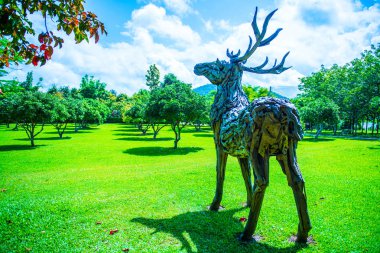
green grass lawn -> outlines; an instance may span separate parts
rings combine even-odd
[[[248,216],[248,209],[242,208],[242,203],[245,199],[245,188],[237,160],[231,157],[228,161],[223,202],[226,209],[218,213],[206,211],[214,195],[215,179],[215,154],[211,131],[196,132],[190,127],[185,129],[178,150],[173,150],[173,134],[169,127],[164,128],[156,141],[152,141],[152,135],[142,136],[134,127],[121,124],[110,124],[83,130],[75,134],[70,128],[63,140],[57,138],[58,134],[50,126],[36,138],[36,148],[30,148],[24,131],[12,131],[0,125],[0,252],[120,252],[127,247],[132,252],[294,252],[298,251],[315,252],[380,252],[380,141],[322,138],[317,141],[308,137],[299,143],[298,151],[299,163],[306,182],[309,211],[313,228],[310,232],[317,244],[301,247],[288,241],[289,237],[297,231],[298,218],[292,192],[275,159],[271,158],[270,185],[266,192],[257,231],[264,239],[258,243],[240,244],[235,235],[243,230],[244,223],[239,222],[239,218]],[[117,233],[110,235],[111,229],[118,229]]]

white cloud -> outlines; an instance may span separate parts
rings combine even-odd
[[[193,46],[201,42],[200,36],[195,32],[188,26],[183,24],[179,17],[172,15],[167,15],[166,11],[163,7],[158,7],[152,4],[149,4],[138,10],[133,11],[131,20],[127,22],[125,26],[128,32],[127,34],[131,36],[139,35],[139,32],[145,30],[151,33],[158,38],[170,39],[175,42],[177,46],[184,47]]]
[[[163,0],[164,4],[165,2],[166,7],[175,12],[179,14],[183,14],[195,11],[190,6],[192,1],[190,0]]]
[[[148,4],[162,5],[162,6],[178,15],[181,15],[193,13],[197,13],[191,6],[193,1],[195,0],[138,0],[138,2]]]

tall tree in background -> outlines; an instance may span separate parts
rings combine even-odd
[[[38,82],[34,86],[33,81],[33,73],[32,71],[27,73],[26,79],[25,81],[20,83],[20,85],[24,90],[31,91],[38,91],[38,89],[42,87],[41,83],[43,79],[40,77]]]
[[[108,97],[109,93],[110,92],[106,90],[106,84],[97,80],[92,76],[85,75],[82,79],[80,85],[79,93],[84,97],[82,98],[87,98],[101,100],[106,100]]]
[[[150,65],[146,75],[145,74],[146,80],[146,85],[150,88],[148,89],[152,90],[159,87],[160,85],[160,80],[159,82],[160,77],[160,73],[158,68],[157,68],[155,64],[151,65]]]
[[[18,63],[20,57],[26,60],[27,64],[32,63],[36,66],[39,64],[44,65],[46,61],[51,59],[53,52],[53,47],[62,47],[64,40],[53,32],[57,31],[62,31],[68,35],[73,33],[75,41],[79,43],[86,39],[87,43],[94,36],[96,44],[99,39],[99,33],[103,34],[107,34],[103,23],[99,21],[95,14],[84,9],[84,0],[2,0],[0,3],[1,7],[0,14],[0,68],[7,66],[12,62]],[[37,37],[30,17],[31,14],[40,14],[44,20],[44,31],[38,31]],[[36,40],[40,44],[30,41],[30,36],[36,36]]]

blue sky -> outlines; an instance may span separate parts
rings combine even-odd
[[[281,26],[284,30],[270,45],[258,49],[246,65],[251,66],[259,65],[268,56],[271,62],[290,51],[286,64],[293,67],[280,75],[256,75],[248,73],[243,75],[243,82],[253,85],[270,86],[276,91],[292,98],[296,93],[300,78],[320,69],[322,64],[328,67],[335,63],[343,64],[359,56],[362,51],[369,48],[371,44],[380,43],[380,1],[322,0],[276,0],[268,1],[240,0],[236,1],[226,0],[213,1],[209,0],[119,0],[88,0],[86,4],[88,10],[95,12],[105,24],[109,35],[101,38],[97,45],[92,42],[76,45],[71,37],[65,37],[64,47],[60,50],[56,50],[51,61],[41,68],[30,66],[22,66],[17,70],[12,70],[10,74],[22,80],[28,71],[33,70],[36,78],[43,77],[45,89],[54,84],[78,87],[82,76],[87,73],[106,83],[108,88],[130,95],[145,86],[145,74],[150,64],[156,64],[160,70],[162,78],[166,73],[173,73],[185,82],[192,83],[194,87],[207,83],[207,79],[193,75],[193,67],[196,63],[227,58],[225,52],[227,48],[244,51],[248,45],[248,36],[254,34],[250,25],[256,5],[259,9],[258,22],[260,28],[266,15],[275,8],[279,9],[269,24],[268,34]],[[38,34],[38,23],[41,19],[34,17]]]

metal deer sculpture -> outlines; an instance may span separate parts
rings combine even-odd
[[[222,197],[226,163],[228,155],[237,157],[242,171],[247,191],[247,204],[250,208],[249,218],[240,239],[244,241],[251,240],[256,228],[265,190],[269,182],[269,156],[275,156],[287,178],[288,184],[292,188],[297,208],[299,219],[297,242],[306,242],[311,225],[308,214],[305,188],[305,184],[297,162],[296,152],[297,142],[302,139],[303,133],[296,108],[289,101],[275,98],[261,98],[249,103],[246,95],[243,91],[241,83],[243,71],[260,74],[279,74],[288,69],[283,65],[289,52],[285,54],[280,63],[275,62],[271,68],[264,68],[268,62],[268,57],[261,66],[253,67],[244,66],[258,47],[266,46],[277,36],[282,29],[277,29],[275,33],[264,39],[269,21],[276,11],[271,12],[265,19],[261,32],[257,25],[257,7],[251,24],[257,41],[253,44],[252,39],[249,35],[249,46],[244,55],[240,56],[240,50],[235,54],[227,49],[227,55],[230,60],[229,62],[217,60],[213,62],[197,64],[194,68],[194,74],[204,76],[213,84],[217,85],[217,91],[211,111],[211,117],[217,154],[217,182],[215,196],[209,210],[219,210]],[[252,189],[250,169],[250,163],[253,167],[254,185]]]

